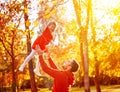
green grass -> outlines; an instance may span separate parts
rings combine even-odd
[[[83,92],[83,88],[74,87],[70,89],[70,92],[78,92],[79,89],[79,92]],[[52,91],[47,89],[49,88],[43,88],[45,89],[40,89],[40,91],[38,92],[50,92]]]
[[[70,90],[70,92],[79,92],[77,91],[82,92],[83,92],[84,88],[83,90],[83,86],[82,88],[76,87],[72,87]]]
[[[120,92],[120,85],[116,85],[112,86],[101,86],[101,88],[102,92]],[[80,87],[72,87],[70,90],[70,92],[84,92],[84,87],[78,88]],[[47,88],[41,88],[37,90],[39,91],[37,92],[53,92]],[[94,90],[96,90],[95,86],[91,86],[90,88],[91,92],[97,92]],[[25,91],[19,91],[22,92],[31,92],[30,89]]]
[[[116,85],[112,86],[101,86],[101,88],[102,92],[120,92],[120,85]],[[80,87],[72,87],[70,90],[70,92],[84,92],[84,87],[78,88]],[[46,89],[40,89],[40,92],[51,92],[51,91],[47,89],[49,88],[44,88]],[[90,88],[91,92],[97,92],[94,90],[96,90],[95,86],[91,86]]]

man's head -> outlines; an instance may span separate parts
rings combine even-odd
[[[77,62],[73,59],[72,60],[68,60],[64,62],[63,67],[64,70],[67,70],[72,72],[76,72],[78,70],[79,66]]]
[[[50,22],[48,25],[49,30],[52,32],[54,31],[56,27],[56,23],[54,22]]]

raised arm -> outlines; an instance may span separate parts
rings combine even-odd
[[[48,59],[48,60],[51,67],[55,69],[59,69],[57,67],[51,58],[50,56]]]
[[[40,55],[39,58],[41,66],[44,72],[45,72],[51,76],[55,78],[58,76],[59,76],[60,72],[58,69],[55,69],[48,66],[45,62],[42,55]]]
[[[44,51],[42,51],[39,47],[39,46],[36,46],[36,49],[39,55],[39,62],[40,62],[40,64],[44,72],[45,72],[51,76],[55,78],[56,76],[59,76],[60,73],[59,73],[60,71],[58,69],[54,69],[53,67],[49,67],[44,60],[44,58],[43,58],[43,53],[44,53]],[[51,64],[54,64],[52,63],[53,61],[50,60],[50,61],[48,60]],[[46,55],[48,55],[47,53]],[[54,67],[56,67],[54,66]]]

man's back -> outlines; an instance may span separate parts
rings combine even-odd
[[[57,77],[54,78],[53,91],[51,92],[69,92],[69,87],[73,84],[74,78],[74,76],[72,72],[62,71],[58,71],[59,74],[55,76]]]
[[[41,65],[41,66],[44,72],[45,72],[54,78],[54,82],[52,90],[52,92],[69,92],[69,88],[74,82],[74,74],[72,72],[68,71],[62,71],[57,68],[50,57],[50,59],[48,59],[50,64],[50,67],[48,66],[47,65],[43,59],[43,57],[41,56],[39,57]]]

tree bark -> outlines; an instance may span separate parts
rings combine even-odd
[[[29,65],[30,81],[31,87],[31,92],[37,92],[37,89],[35,81],[35,76],[33,72],[33,64],[32,60],[30,60]],[[31,43],[30,32],[28,32],[27,36],[26,34],[27,40],[27,49],[28,55],[31,51]],[[25,11],[24,14],[24,18],[26,22],[28,19],[28,15]],[[27,8],[27,1],[25,0],[24,3],[24,8]],[[25,22],[25,28],[29,30],[28,24],[27,26]]]
[[[16,92],[16,81],[15,68],[15,60],[13,56],[12,59],[12,92]]]
[[[93,49],[94,56],[95,60],[95,76],[94,80],[97,92],[101,92],[99,81],[99,61],[97,60],[97,56],[95,55],[97,55],[95,50]],[[96,34],[95,29],[93,25],[93,16],[95,18],[93,15],[92,3],[91,5],[90,3],[90,12],[91,16],[90,14],[91,21],[90,22],[92,23],[90,23],[93,36],[92,37],[94,45],[94,49],[96,45],[97,45],[96,42]]]
[[[89,77],[88,73],[89,75],[88,71],[89,73],[88,69],[89,70],[88,53],[88,46],[87,37],[87,33],[89,22],[89,7],[88,5],[88,9],[87,13],[88,15],[86,23],[86,27],[84,27],[86,28],[82,27],[81,22],[81,7],[80,6],[81,0],[78,4],[77,0],[73,0],[74,7],[76,15],[76,18],[79,26],[80,36],[80,45],[81,59],[83,63],[84,73],[84,82],[85,92],[90,92]],[[89,5],[89,2],[88,3]]]
[[[16,80],[15,67],[15,57],[13,47],[14,49],[14,39],[15,41],[14,34],[15,34],[13,29],[12,34],[13,32],[12,41],[11,48],[11,52],[12,56],[11,54],[12,62],[12,92],[16,92]]]
[[[99,67],[98,63],[96,63],[95,68],[96,69],[95,72],[95,76],[94,80],[97,92],[101,92],[101,91],[99,83]]]

